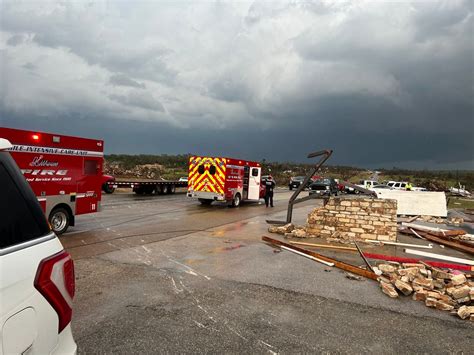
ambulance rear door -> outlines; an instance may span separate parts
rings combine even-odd
[[[248,199],[251,200],[257,200],[259,199],[260,191],[261,169],[260,167],[251,167],[250,169],[248,189]]]

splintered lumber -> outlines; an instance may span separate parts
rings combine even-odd
[[[410,232],[414,235],[420,239],[425,240],[427,240],[421,236],[413,229],[409,228]]]
[[[401,263],[419,263],[422,261],[417,258],[412,258],[396,256],[382,254],[370,253],[365,252],[364,254],[367,258],[371,259],[380,260],[391,261]],[[429,265],[433,267],[449,269],[467,271],[474,271],[474,266],[456,264],[437,261],[425,261],[424,262]]]
[[[472,260],[448,256],[443,255],[439,254],[431,253],[418,250],[410,249],[406,248],[408,249],[404,249],[404,252],[408,254],[418,255],[441,260],[449,261],[461,264],[469,265],[474,266],[474,260]]]
[[[421,216],[418,215],[416,216],[415,216],[409,219],[408,222],[408,223],[412,223],[413,222]]]
[[[432,249],[432,244],[426,245],[421,245],[406,243],[393,242],[385,241],[379,241],[375,240],[365,239],[364,241],[368,243],[372,243],[382,245],[387,245],[402,246],[418,248]]]
[[[319,244],[303,242],[291,241],[290,240],[290,244],[307,246],[311,247],[320,248],[334,249],[352,251],[357,251],[357,249],[356,248],[340,246],[331,245],[323,244]]]
[[[450,247],[454,249],[474,255],[474,246],[470,245],[468,242],[464,242],[453,239],[446,239],[432,235],[431,233],[423,232],[422,233],[421,231],[417,233],[420,235],[424,238],[430,241]],[[401,232],[406,233],[408,233],[408,231],[404,229],[405,230],[401,230]],[[416,233],[416,232],[410,229],[411,232]]]
[[[276,245],[281,247],[283,246],[300,252],[304,254],[309,255],[314,257],[325,261],[334,264],[334,266],[341,269],[373,280],[377,280],[378,276],[371,271],[366,270],[328,257],[319,254],[312,251],[295,246],[269,237],[263,236],[262,240],[271,244]]]
[[[451,230],[443,229],[432,227],[422,225],[414,223],[407,223],[403,222],[402,226],[414,229],[418,231],[422,231],[427,232],[433,235],[440,236],[458,236],[466,234],[467,232],[461,229]]]
[[[305,254],[301,252],[284,246],[281,246],[282,250],[283,249],[310,259],[321,263],[327,266],[334,266],[334,264],[330,262],[325,261],[321,259],[319,259],[310,255]]]

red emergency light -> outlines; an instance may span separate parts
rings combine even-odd
[[[37,134],[33,134],[32,137],[33,140],[38,141],[40,138],[41,137]]]

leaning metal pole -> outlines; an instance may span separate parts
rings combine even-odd
[[[316,194],[297,199],[300,192],[304,190],[310,180],[327,160],[328,160],[334,150],[324,150],[308,154],[307,158],[313,158],[321,156],[320,160],[316,165],[305,178],[298,188],[294,193],[289,200],[288,205],[287,216],[286,221],[270,220],[265,221],[270,224],[284,224],[291,223],[292,218],[293,206],[298,203],[306,201],[311,199],[318,198]]]

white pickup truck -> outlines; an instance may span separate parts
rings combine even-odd
[[[387,184],[391,189],[396,190],[406,190],[406,188],[407,182],[401,182],[393,181],[389,181]],[[411,189],[411,191],[427,191],[426,188],[412,186]]]

